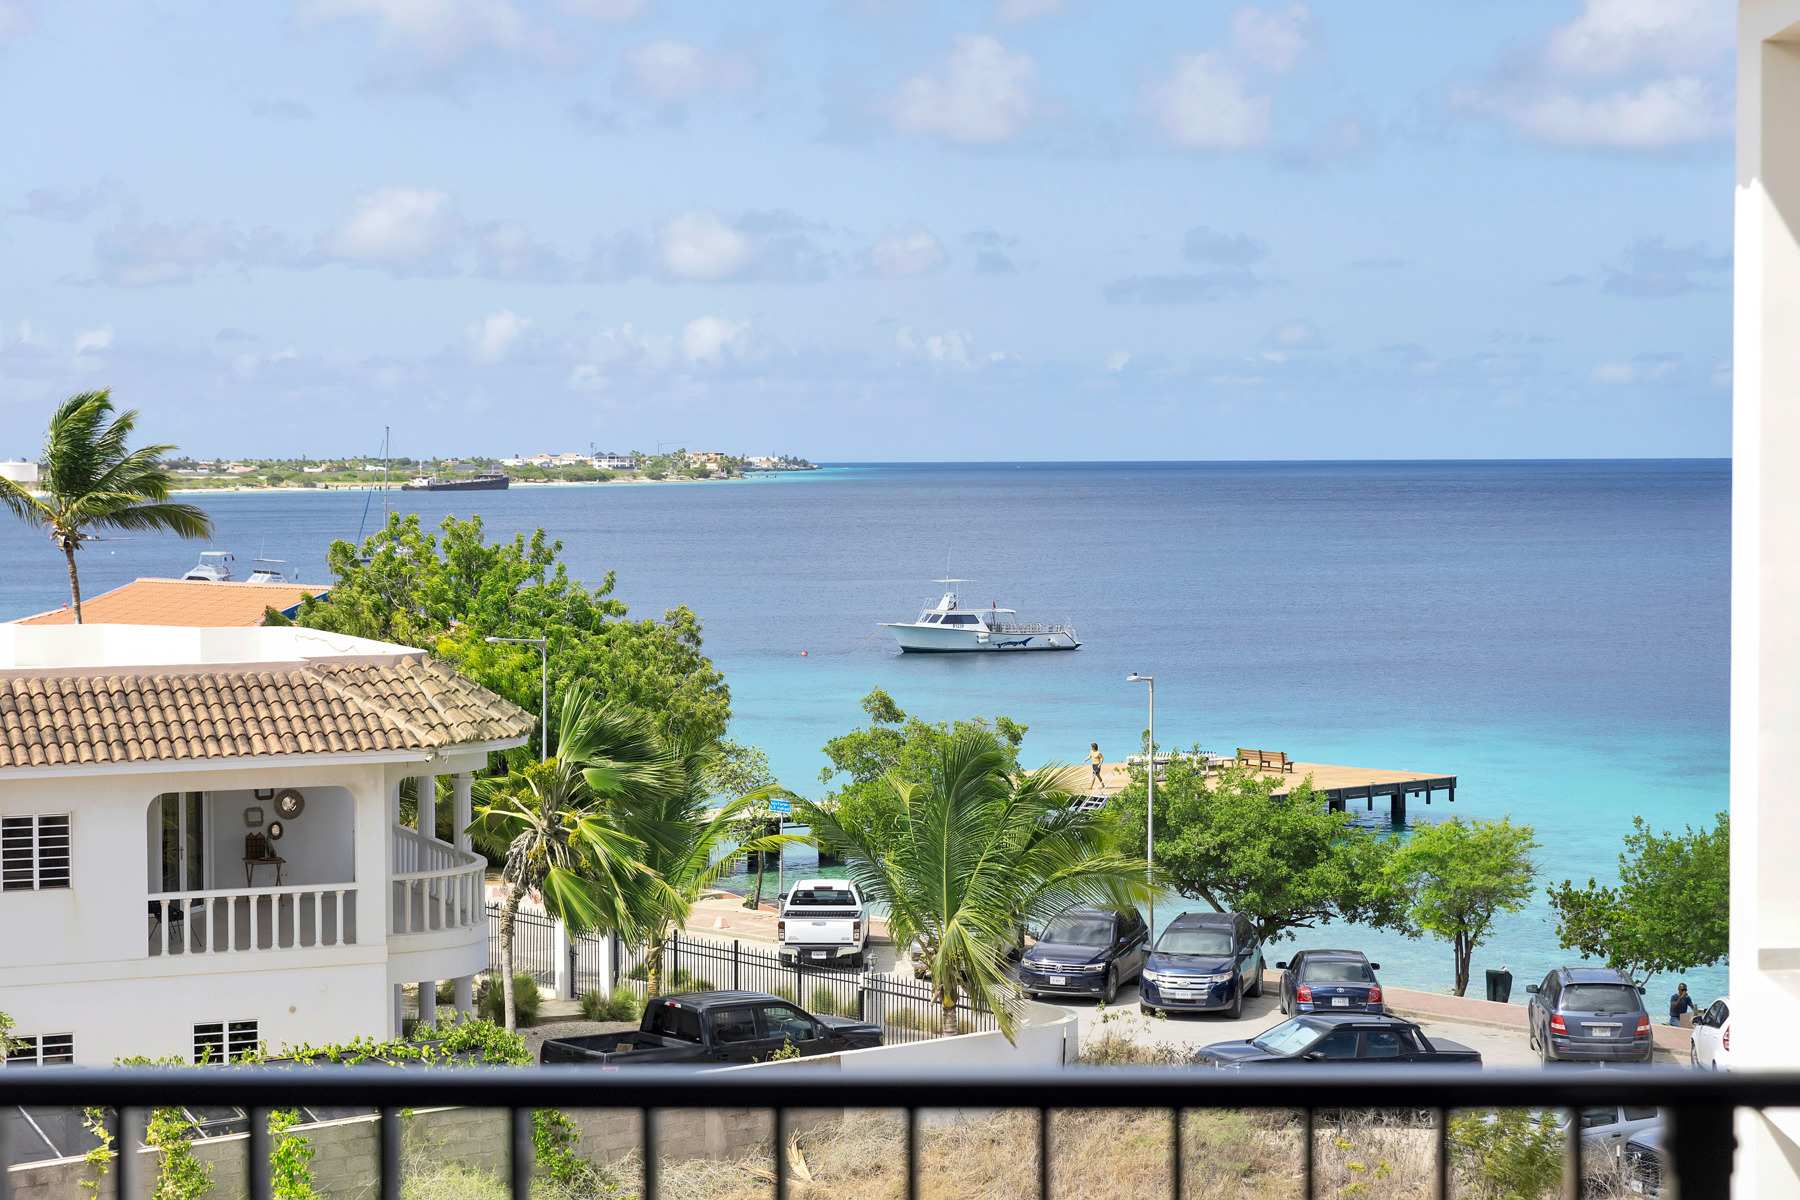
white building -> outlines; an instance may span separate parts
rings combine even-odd
[[[472,977],[488,965],[483,860],[469,849],[470,784],[490,750],[520,745],[533,724],[530,715],[413,649],[305,629],[0,625],[0,1006],[41,1059],[102,1066],[126,1055],[219,1055],[242,1047],[389,1037],[399,1033],[401,985],[420,983],[422,1016],[435,1016],[435,983],[454,979],[457,1005],[468,1006]],[[420,797],[414,826],[399,825],[402,786]],[[437,778],[446,777],[447,822],[438,826]]]
[[[39,468],[36,462],[25,460],[10,460],[0,460],[0,479],[4,479],[17,483],[32,485],[39,481]]]
[[[609,452],[595,454],[591,461],[592,466],[599,469],[610,470],[632,471],[638,468],[638,460],[634,455]]]
[[[1793,866],[1800,849],[1800,808],[1793,800],[1791,767],[1800,729],[1800,474],[1792,466],[1800,452],[1800,0],[1742,0],[1739,7],[1737,167],[1735,209],[1731,795],[1732,832],[1730,951],[1734,1059],[1762,1068],[1800,1069],[1800,872]],[[1734,1195],[1749,1197],[1800,1196],[1800,1110],[1738,1111]]]

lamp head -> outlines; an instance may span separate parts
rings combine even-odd
[[[1153,676],[1149,676],[1134,672],[1127,677],[1127,682],[1134,683],[1142,682],[1146,683],[1153,682]]]

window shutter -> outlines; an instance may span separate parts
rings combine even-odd
[[[0,890],[7,891],[70,888],[72,856],[71,820],[68,814],[10,817],[0,818]]]

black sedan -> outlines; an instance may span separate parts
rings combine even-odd
[[[1283,972],[1280,984],[1280,1007],[1284,1014],[1332,1011],[1383,1012],[1383,995],[1376,974],[1381,964],[1371,963],[1361,951],[1327,949],[1298,951],[1290,961],[1278,963],[1276,968]]]
[[[1228,1068],[1284,1063],[1391,1064],[1406,1063],[1479,1066],[1482,1058],[1477,1050],[1443,1038],[1429,1039],[1416,1024],[1398,1017],[1358,1013],[1315,1013],[1292,1018],[1247,1041],[1228,1041],[1209,1045],[1194,1053],[1194,1065]]]

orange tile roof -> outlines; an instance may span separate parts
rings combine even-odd
[[[433,749],[523,737],[533,728],[533,716],[439,662],[424,656],[408,656],[393,662],[326,661],[295,665],[160,669],[114,674],[15,673],[0,679],[0,768],[214,759],[283,754]]]
[[[198,581],[152,578],[144,578],[83,600],[83,621],[93,624],[155,625],[193,627],[239,627],[260,625],[268,607],[283,613],[298,606],[306,596],[326,594],[330,585]],[[18,619],[17,623],[27,625],[73,624],[73,608],[65,607]]]

